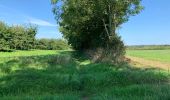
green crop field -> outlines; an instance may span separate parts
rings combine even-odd
[[[103,63],[92,63],[86,56],[79,52],[71,51],[49,51],[36,50],[32,51],[19,51],[8,53],[1,52],[0,55],[0,100],[20,100],[24,99],[29,100],[110,100],[114,99],[119,100],[168,100],[170,97],[170,89],[169,80],[170,76],[168,72],[163,70],[149,69],[143,69],[131,67],[126,64],[119,65],[115,65]]]
[[[170,50],[127,50],[127,56],[130,56],[142,58],[149,60],[153,60],[167,63],[170,63]]]

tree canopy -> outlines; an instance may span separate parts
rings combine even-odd
[[[0,51],[5,50],[14,49],[23,50],[27,50],[33,48],[35,43],[35,36],[37,33],[37,28],[33,26],[26,26],[28,27],[20,26],[9,26],[2,22],[0,22]]]
[[[116,33],[116,29],[122,25],[124,23],[128,21],[130,16],[133,16],[139,13],[143,8],[141,5],[141,0],[52,0],[52,5],[53,3],[54,7],[53,11],[56,16],[57,21],[60,25],[60,30],[64,36],[73,47],[74,48],[79,50],[82,49],[88,49],[100,47],[110,47],[114,46],[115,38],[119,38]]]
[[[10,26],[6,24],[5,23],[0,21],[0,51],[4,51],[21,50],[39,49],[44,50],[62,50],[69,49],[70,47],[67,43],[67,41],[60,39],[36,39],[37,29],[37,27],[31,25],[27,26],[16,25]]]

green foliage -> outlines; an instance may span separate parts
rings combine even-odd
[[[121,63],[124,59],[125,49],[124,43],[121,41],[120,37],[112,37],[110,40],[108,45],[110,45],[106,48],[100,48],[89,50],[87,52],[88,56],[89,54],[92,59],[92,61],[97,62],[111,62],[115,64],[117,63]]]
[[[90,62],[88,58],[84,57],[84,55],[80,53],[73,51],[58,51],[55,55],[51,55],[49,51],[46,52],[46,55],[43,56],[30,56],[30,52],[34,54],[36,53],[31,51],[25,51],[25,57],[14,57],[0,58],[0,99],[10,100],[27,99],[34,99],[38,100],[47,99],[72,100],[80,100],[84,99],[95,100],[113,100],[111,99],[120,100],[142,100],[146,99],[153,100],[169,100],[170,88],[169,81],[170,75],[167,71],[156,69],[143,69],[131,67],[128,65],[124,65],[118,66],[107,63],[94,63]],[[22,54],[23,51],[21,51],[17,54]]]
[[[8,28],[9,28],[5,23],[1,22],[0,23],[0,51],[2,51],[10,48],[9,44],[8,40],[9,42],[10,36],[9,38],[10,33]]]
[[[57,39],[36,39],[35,37],[37,33],[37,28],[33,26],[9,26],[2,22],[0,22],[0,51],[5,51],[20,50],[27,50],[34,49],[51,50],[65,50],[70,48],[66,41],[65,40]]]
[[[35,49],[48,50],[68,50],[70,47],[65,40],[57,39],[38,39],[37,38],[36,43]]]
[[[33,48],[35,43],[35,36],[37,32],[37,28],[32,26],[27,27],[19,26],[8,26],[2,22],[0,22],[0,51],[4,51],[9,49],[22,50],[27,50]]]
[[[76,50],[81,50],[85,51],[87,50],[91,50],[89,54],[93,54],[89,56],[95,56],[92,58],[97,58],[96,60],[104,61],[119,62],[120,58],[125,54],[125,49],[124,44],[120,37],[117,35],[116,30],[118,28],[124,23],[128,21],[130,16],[133,16],[139,13],[143,8],[141,5],[141,0],[52,0],[52,4],[54,5],[53,12],[55,15],[56,19],[60,25],[60,30],[65,38],[67,39],[69,44]]]
[[[10,29],[11,36],[11,40],[9,41],[11,45],[10,44],[11,49],[22,50],[28,50],[34,47],[35,41],[35,36],[37,32],[37,29],[34,27],[30,27],[26,28],[28,27],[16,26],[12,26]]]
[[[112,38],[116,37],[116,29],[122,24],[128,20],[130,16],[138,14],[141,11],[142,7],[140,3],[141,0],[129,0],[131,1],[123,0],[52,0],[52,5],[53,3],[54,7],[53,11],[56,16],[56,18],[60,24],[61,28],[61,31],[66,39],[68,40],[68,43],[72,45],[74,49],[78,50],[91,49],[101,47],[105,48],[109,46],[114,46],[116,47],[115,43],[111,43],[115,45],[109,45],[110,43],[109,42]]]

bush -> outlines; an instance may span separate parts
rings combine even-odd
[[[57,39],[38,39],[36,42],[36,44],[35,49],[50,50],[66,50],[70,48],[66,41],[65,40]]]
[[[9,26],[2,22],[0,22],[0,51],[7,51],[11,49],[20,50],[28,50],[33,48],[35,43],[34,44],[35,40],[35,36],[37,32],[37,28],[32,26],[26,26],[28,27],[20,26]]]
[[[111,41],[109,43],[108,47],[104,48],[100,47],[102,48],[92,49],[94,50],[88,50],[87,53],[89,55],[93,62],[110,62],[115,64],[118,63],[122,62],[124,59],[125,51],[125,47],[123,42],[120,37],[116,36],[115,37],[111,37]]]
[[[9,26],[2,22],[0,22],[0,51],[6,52],[14,50],[28,50],[33,49],[50,50],[62,50],[69,49],[69,45],[67,45],[67,42],[63,40],[59,39],[37,39],[37,41],[35,37],[37,33],[37,28],[33,26],[19,26],[17,25],[13,26]]]
[[[4,50],[9,49],[10,46],[9,45],[8,39],[9,35],[9,28],[5,23],[1,22],[0,23],[0,51],[6,51]]]

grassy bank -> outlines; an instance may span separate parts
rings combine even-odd
[[[18,57],[12,57],[17,55],[10,52],[8,55],[1,53],[0,61],[0,99],[13,100],[23,99],[30,100],[34,99],[39,100],[86,100],[113,100],[111,99],[122,100],[166,100],[170,99],[170,88],[169,81],[170,75],[167,71],[155,69],[143,69],[132,67],[127,64],[119,65],[121,66],[102,63],[93,63],[81,53],[76,52],[72,51],[36,51],[23,51],[25,52],[17,51]]]

